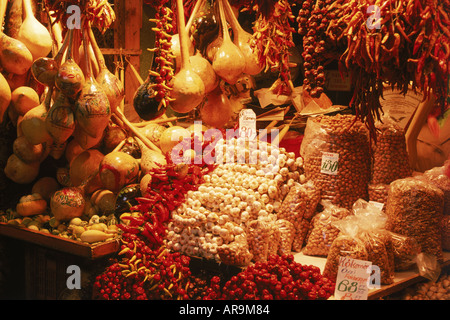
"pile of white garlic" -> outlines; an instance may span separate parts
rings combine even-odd
[[[404,300],[450,300],[450,274],[442,274],[436,283],[431,281],[420,283],[410,288],[408,288],[406,293],[403,297]]]
[[[221,140],[216,144],[215,152],[217,167],[204,177],[204,183],[195,191],[188,191],[184,204],[172,212],[172,220],[168,225],[168,232],[166,238],[166,246],[175,251],[179,251],[185,254],[220,261],[218,250],[222,247],[228,247],[235,241],[235,237],[239,236],[240,241],[245,240],[247,227],[250,222],[256,220],[275,221],[277,212],[285,196],[294,185],[302,184],[306,182],[303,170],[303,159],[290,152],[263,142],[249,141],[242,138],[234,138],[227,141]]]

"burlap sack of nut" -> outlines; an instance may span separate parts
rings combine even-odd
[[[408,177],[412,175],[412,170],[409,163],[409,159],[406,147],[405,133],[403,129],[397,125],[394,121],[386,117],[384,117],[381,122],[377,122],[376,127],[378,130],[376,135],[377,139],[373,144],[373,156],[372,177],[371,184],[390,184],[392,181]]]
[[[321,116],[308,118],[303,141],[299,152],[304,159],[304,169],[307,180],[312,180],[321,191],[321,199],[330,200],[335,204],[344,208],[351,209],[354,202],[360,198],[368,200],[368,184],[370,180],[370,166],[371,162],[368,132],[364,124],[351,115],[344,115],[328,116]],[[332,163],[331,168],[324,165]]]
[[[397,233],[415,238],[419,244],[423,253],[427,254],[434,255],[439,262],[443,261],[442,247],[441,220],[443,215],[444,197],[442,190],[436,187],[423,178],[417,177],[407,177],[409,178],[399,179],[391,183],[390,186],[386,208],[386,214],[388,217],[386,228],[391,231]]]
[[[311,222],[311,228],[306,240],[306,244],[302,251],[305,255],[318,256],[327,256],[332,243],[337,237],[340,231],[333,223],[334,222],[342,219],[351,214],[349,210],[344,208],[340,208],[334,205],[329,201],[322,201],[323,211],[314,216]]]

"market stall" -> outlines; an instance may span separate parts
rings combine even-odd
[[[1,4],[0,75],[1,186],[0,207],[0,298],[6,298],[15,284],[14,295],[21,299],[146,300],[229,300],[449,299],[450,231],[450,151],[447,146],[450,69],[450,2],[411,1],[289,1],[179,0],[175,1],[25,0],[2,0]]]

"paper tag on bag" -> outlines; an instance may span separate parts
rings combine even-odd
[[[256,115],[254,111],[250,109],[244,109],[240,111],[239,116],[239,135],[240,137],[250,139],[250,140],[255,138],[257,133],[256,128]]]
[[[322,152],[321,173],[332,175],[337,175],[338,171],[338,167],[339,155],[338,153]]]
[[[369,288],[369,279],[372,268],[372,263],[369,261],[354,259],[347,257],[340,257],[335,289],[334,295],[337,300],[367,300]]]

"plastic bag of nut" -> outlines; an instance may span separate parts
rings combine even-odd
[[[366,248],[368,256],[368,261],[371,261],[373,265],[378,267],[380,271],[380,280],[381,284],[392,284],[394,280],[394,253],[393,244],[389,232],[385,229],[387,217],[375,203],[367,202],[360,198],[353,206],[353,213],[357,219],[358,227],[359,231],[357,235],[363,242]]]
[[[253,262],[266,262],[268,257],[269,249],[269,242],[272,232],[272,228],[268,222],[258,219],[250,222],[247,227],[247,239],[250,252],[253,256]]]
[[[291,188],[283,201],[277,214],[277,218],[286,220],[292,223],[296,231],[292,245],[292,251],[300,252],[302,248],[308,231],[310,226],[310,220],[316,213],[316,209],[320,200],[320,189],[318,189],[312,181],[309,181],[301,185],[296,185]]]
[[[443,215],[442,219],[441,220],[441,226],[442,242],[442,246],[443,250],[445,250],[450,251],[450,215]]]
[[[219,256],[221,262],[228,265],[241,266],[245,266],[249,265],[251,261],[253,256],[249,250],[248,243],[245,235],[237,235],[234,241],[229,244],[223,245],[218,247],[217,252]]]
[[[390,185],[386,208],[386,212],[388,219],[386,228],[391,231],[397,233],[415,238],[421,247],[423,253],[435,256],[440,263],[443,262],[442,244],[441,223],[443,214],[444,196],[442,190],[436,187],[425,178],[418,176],[395,180]]]
[[[343,219],[334,222],[334,225],[341,231],[333,242],[329,250],[325,265],[323,272],[323,276],[335,281],[338,273],[340,257],[349,257],[353,259],[363,260],[368,261],[368,254],[364,243],[357,235],[359,231],[358,229],[357,218],[353,214]]]
[[[373,144],[373,154],[372,177],[371,184],[390,184],[392,181],[408,177],[412,175],[412,170],[409,163],[409,159],[406,147],[405,133],[403,129],[399,126],[389,117],[383,117],[380,122],[376,123],[377,132],[376,139],[377,137],[376,143]]]
[[[321,198],[332,202],[340,207],[351,209],[354,202],[359,199],[368,199],[368,185],[370,181],[371,167],[369,136],[366,126],[353,115],[339,115],[333,116],[324,115],[308,118],[303,139],[300,150],[300,154],[304,159],[304,170],[306,178],[313,181],[317,188],[321,190]]]
[[[329,201],[322,200],[321,204],[325,210],[315,215],[311,222],[311,228],[306,240],[306,244],[302,251],[305,255],[318,256],[327,256],[332,243],[337,237],[340,231],[332,222],[342,219],[351,214],[350,210],[336,206]]]
[[[416,260],[417,256],[421,251],[420,245],[415,238],[407,236],[392,232],[389,232],[391,239],[394,255],[394,271],[404,271],[412,268],[416,264]]]
[[[384,212],[386,208],[387,199],[388,197],[389,185],[387,184],[369,184],[368,188],[369,198],[370,201],[377,202],[383,204],[383,208],[382,211]]]
[[[295,233],[295,228],[293,224],[289,221],[284,219],[279,219],[274,222],[276,228],[278,229],[280,234],[280,238],[278,250],[278,254],[281,255],[286,254],[290,254],[292,250],[292,244],[294,239]]]
[[[424,172],[424,177],[428,179],[430,183],[431,183],[443,191],[444,195],[444,208],[443,213],[446,215],[450,215],[450,178],[444,173],[445,165],[444,166],[431,169]]]

